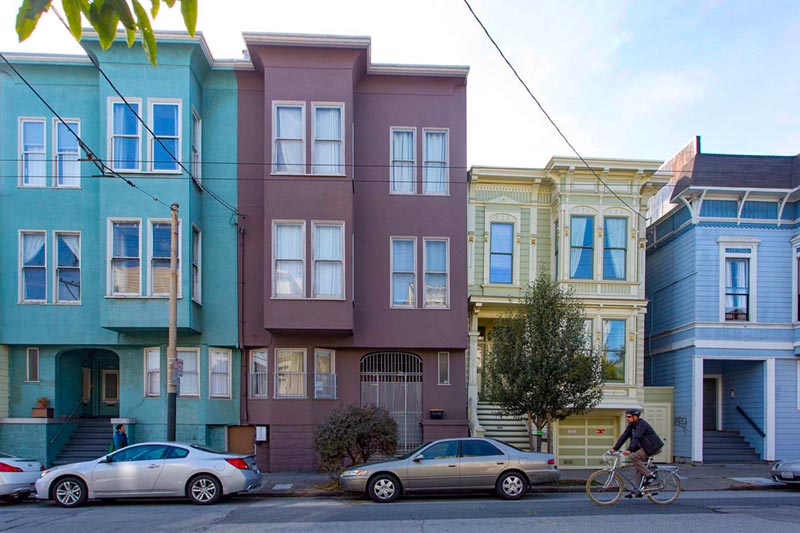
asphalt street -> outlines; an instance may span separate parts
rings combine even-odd
[[[312,531],[339,532],[364,530],[446,532],[525,531],[592,532],[619,531],[731,533],[736,532],[760,533],[800,531],[800,491],[722,491],[717,492],[684,492],[675,503],[665,506],[655,505],[646,500],[622,500],[617,505],[606,508],[593,505],[583,493],[555,494],[532,494],[519,501],[509,502],[483,495],[451,497],[409,497],[391,504],[376,504],[361,498],[263,498],[241,497],[208,507],[196,506],[184,501],[119,501],[94,503],[75,510],[62,509],[50,503],[32,502],[15,505],[0,505],[0,531],[37,532],[56,530],[60,533],[95,531],[182,531],[189,532]]]

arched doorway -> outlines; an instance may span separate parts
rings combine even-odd
[[[118,355],[110,350],[85,348],[66,351],[58,355],[58,370],[56,386],[56,407],[58,415],[69,416],[74,410],[76,415],[83,417],[118,417],[120,392],[119,359]]]
[[[414,354],[398,352],[377,352],[362,357],[360,368],[361,398],[361,405],[373,405],[387,409],[398,425],[398,451],[406,452],[421,444],[422,438],[421,422],[422,418],[422,359]]]

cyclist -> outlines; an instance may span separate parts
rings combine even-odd
[[[659,453],[664,444],[662,440],[645,420],[640,418],[642,412],[638,409],[628,409],[625,414],[628,425],[610,452],[616,452],[630,438],[629,448],[623,452],[624,456],[629,456],[636,468],[636,487],[625,498],[643,497],[638,487],[648,486],[656,477],[646,469],[645,464],[648,458]]]

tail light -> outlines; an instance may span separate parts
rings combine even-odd
[[[45,468],[43,464],[40,468],[40,471],[45,471]]]
[[[4,463],[0,462],[0,472],[22,472],[24,471],[20,468]]]
[[[551,459],[548,460],[547,464],[550,465],[555,465],[555,460],[551,458]]]
[[[241,458],[225,458],[226,462],[227,462],[233,466],[238,469],[245,470],[249,470],[249,467],[245,460]]]

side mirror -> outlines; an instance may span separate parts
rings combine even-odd
[[[421,454],[418,455],[413,458],[414,463],[415,462],[419,462],[424,459],[424,456]]]
[[[109,463],[113,462],[113,457],[112,459],[111,455],[107,455],[99,462],[104,463]]]

